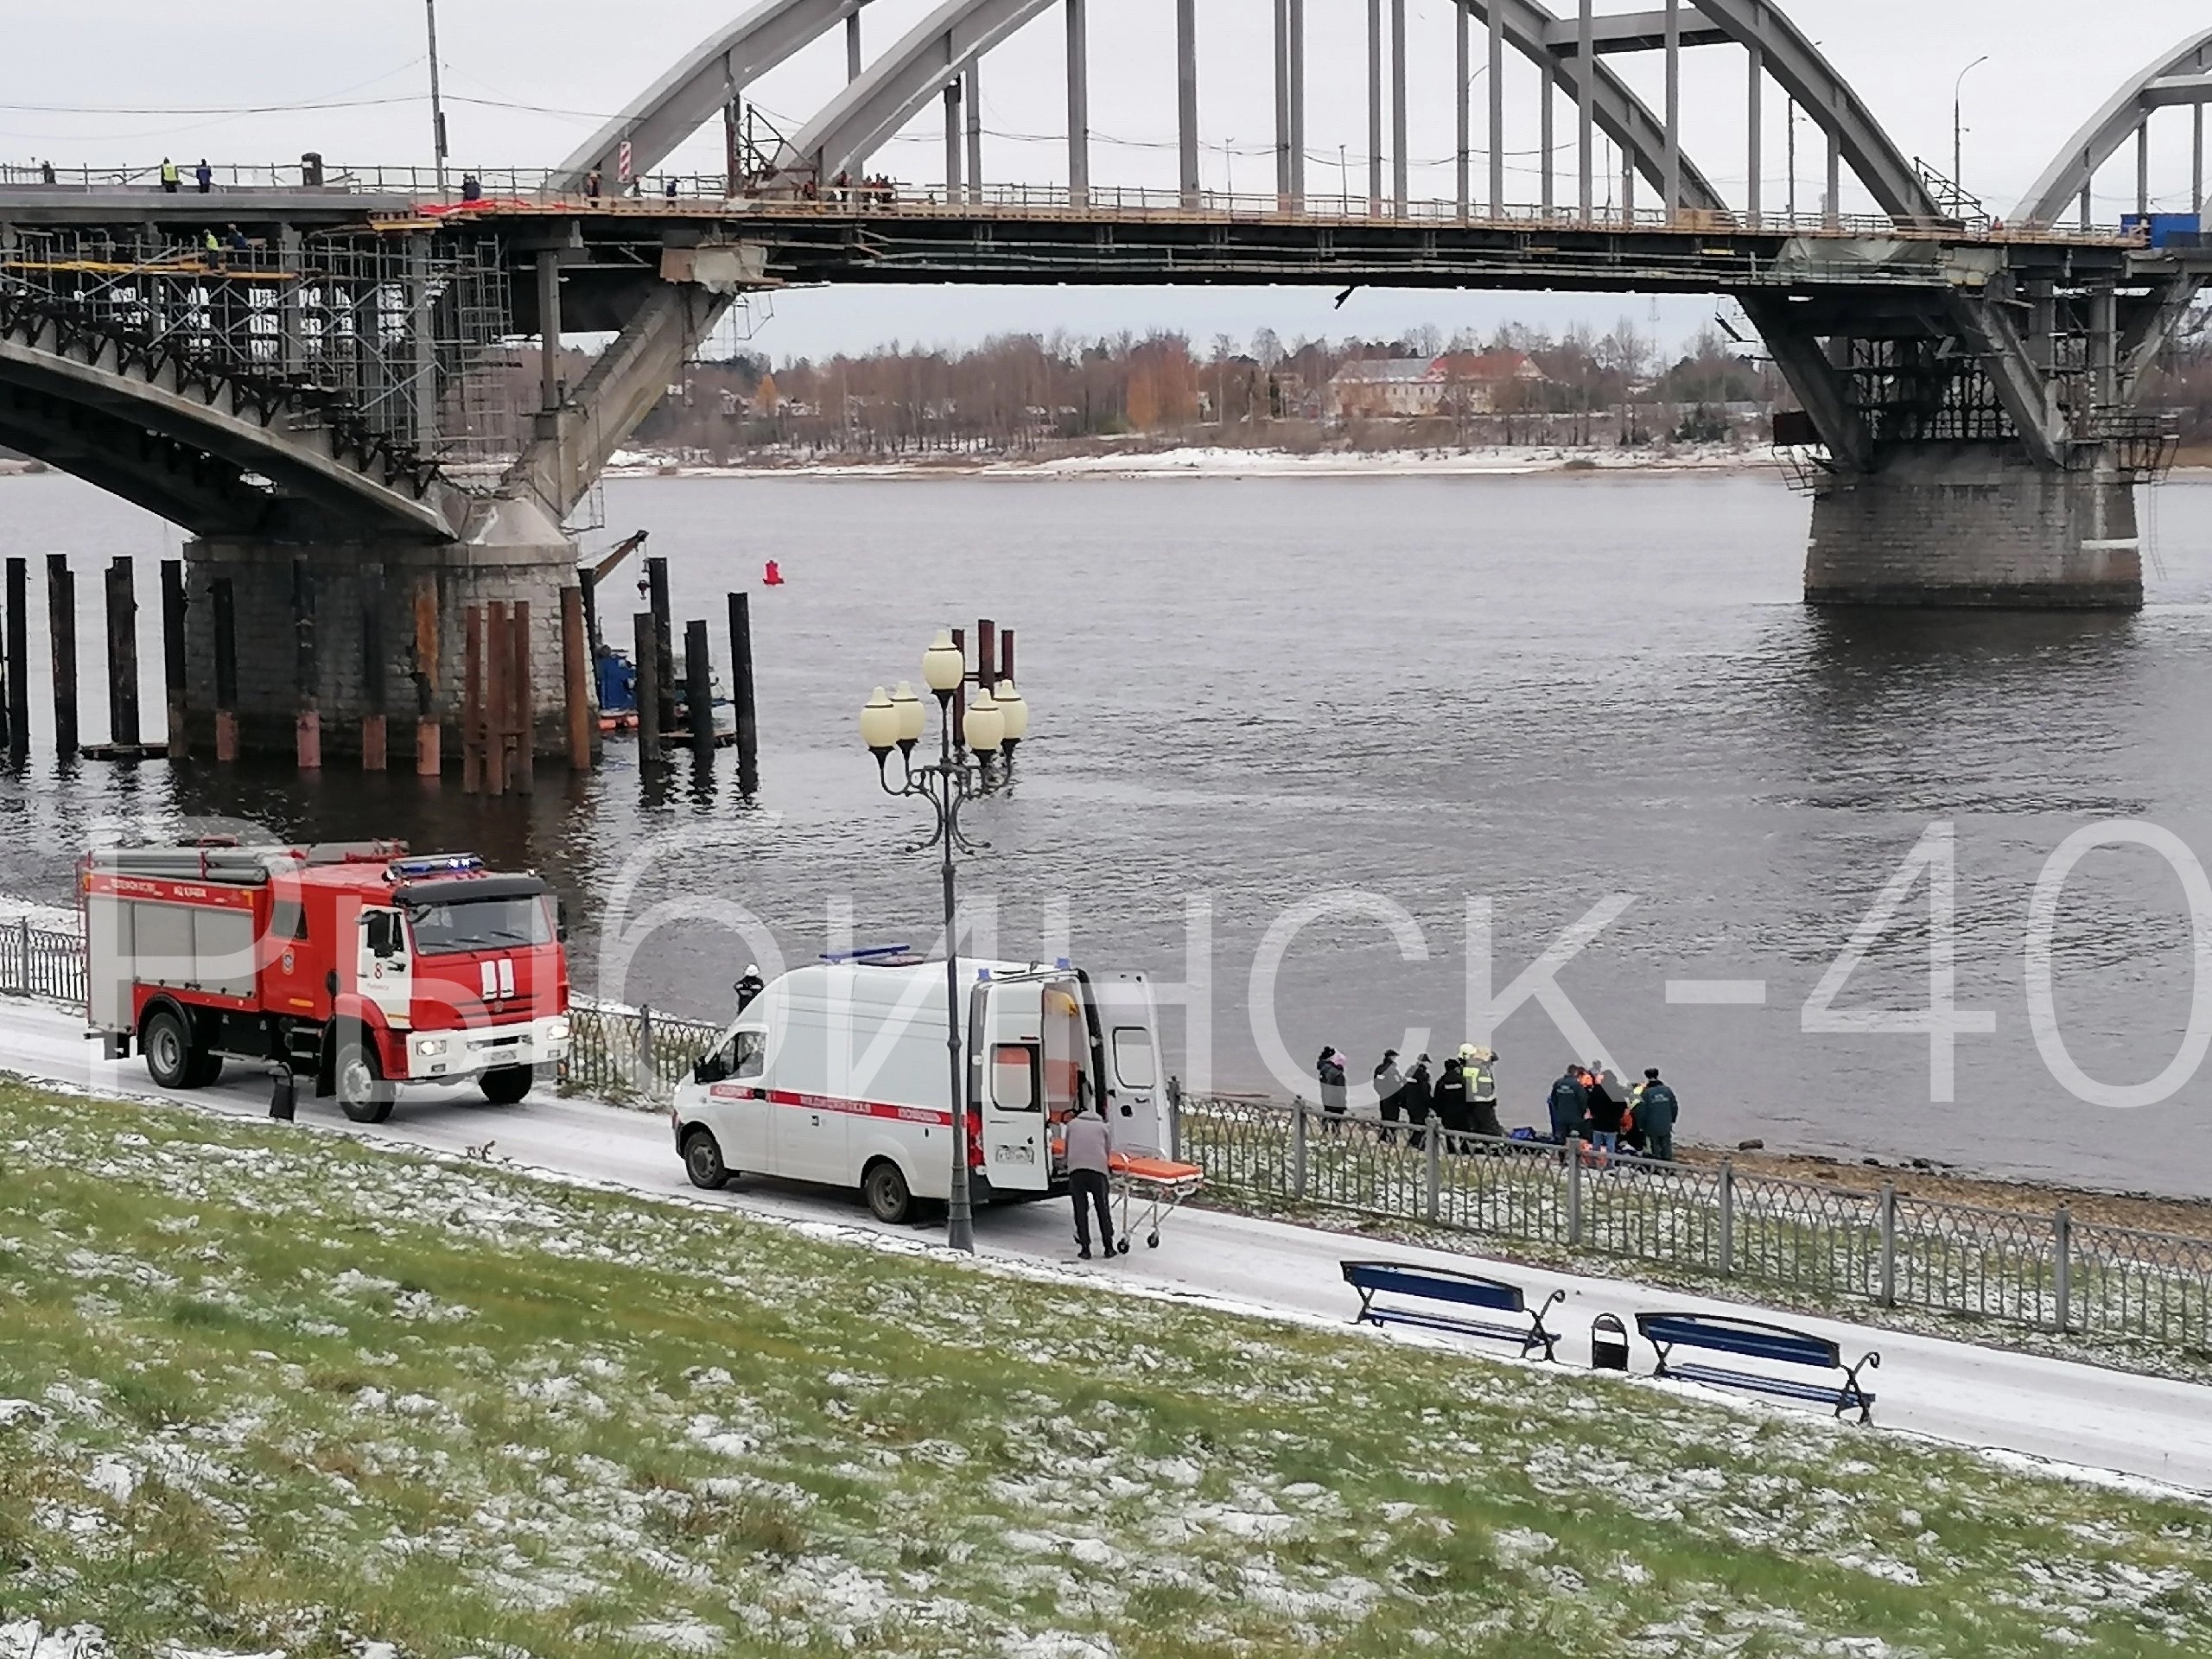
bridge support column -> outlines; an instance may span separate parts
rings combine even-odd
[[[293,561],[304,559],[322,618],[362,617],[361,626],[324,628],[312,691],[321,723],[323,763],[359,763],[364,722],[391,704],[428,704],[422,724],[409,721],[390,734],[395,747],[404,732],[417,748],[442,725],[458,731],[464,665],[463,619],[467,607],[502,601],[529,608],[535,747],[550,757],[568,751],[561,631],[562,591],[579,583],[574,547],[533,503],[500,500],[472,539],[443,543],[378,538],[308,546],[255,539],[203,537],[185,545],[187,723],[195,741],[213,744],[217,715],[216,584],[227,582],[234,613],[238,747],[246,756],[289,758],[303,688],[295,685]],[[434,642],[435,671],[417,680],[424,643]],[[458,755],[460,744],[448,738],[438,747]],[[364,607],[379,607],[373,627]]]
[[[1815,495],[1804,592],[1808,604],[1898,607],[2136,610],[2143,604],[2142,569],[2133,486],[2107,472],[2060,470],[2036,466],[1995,445],[1930,445],[1896,453],[1872,473],[1841,474]]]

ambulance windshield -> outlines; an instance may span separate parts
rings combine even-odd
[[[417,954],[431,956],[548,945],[555,939],[555,925],[547,898],[543,894],[448,899],[409,905],[408,917]]]

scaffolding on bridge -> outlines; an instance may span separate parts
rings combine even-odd
[[[207,232],[196,246],[153,236],[132,239],[106,229],[22,228],[0,256],[0,327],[18,334],[49,328],[79,347],[111,341],[119,367],[147,374],[172,368],[181,385],[219,375],[248,392],[266,416],[328,423],[346,442],[418,483],[433,473],[461,487],[489,491],[522,447],[525,432],[514,387],[519,364],[506,268],[495,238],[365,233],[302,237],[281,245]]]

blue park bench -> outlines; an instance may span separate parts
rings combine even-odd
[[[1360,1293],[1361,1306],[1354,1323],[1397,1323],[1516,1344],[1523,1357],[1541,1349],[1542,1359],[1553,1361],[1558,1337],[1546,1329],[1543,1314],[1567,1299],[1565,1291],[1556,1291],[1539,1309],[1530,1310],[1520,1287],[1471,1274],[1404,1263],[1345,1261],[1341,1263],[1344,1281]],[[1460,1307],[1523,1316],[1530,1321],[1527,1326],[1509,1325],[1459,1314],[1374,1302],[1377,1294]]]
[[[1657,1351],[1656,1376],[1827,1404],[1839,1419],[1853,1408],[1859,1411],[1861,1423],[1870,1423],[1876,1396],[1860,1385],[1860,1372],[1880,1366],[1880,1355],[1871,1351],[1855,1364],[1845,1365],[1838,1343],[1783,1327],[1721,1315],[1684,1313],[1641,1313],[1636,1316],[1639,1331]],[[1676,1347],[1694,1348],[1773,1363],[1843,1372],[1841,1382],[1820,1382],[1697,1363],[1670,1364],[1670,1351]]]

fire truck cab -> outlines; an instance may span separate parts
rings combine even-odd
[[[569,1040],[569,979],[554,900],[539,876],[490,872],[474,854],[410,856],[403,842],[297,847],[201,845],[113,849],[89,855],[79,870],[87,944],[89,1034],[104,1039],[109,1058],[127,1058],[135,1043],[158,1085],[194,1089],[215,1082],[227,1059],[253,1062],[308,1077],[355,1122],[384,1122],[403,1082],[474,1082],[491,1102],[510,1104],[527,1093],[535,1067],[563,1058]]]

